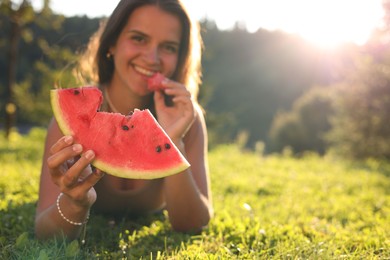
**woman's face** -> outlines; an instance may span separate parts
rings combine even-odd
[[[120,84],[140,95],[145,95],[150,93],[147,89],[147,79],[155,73],[159,72],[163,74],[168,78],[172,76],[176,69],[182,30],[181,24],[179,18],[152,5],[147,5],[136,9],[130,16],[115,45],[110,48],[110,53],[113,55],[115,67],[112,84]]]

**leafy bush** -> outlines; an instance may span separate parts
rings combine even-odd
[[[290,147],[294,153],[301,153],[307,151],[314,151],[323,154],[327,148],[327,144],[324,139],[324,135],[330,128],[329,118],[333,113],[331,92],[329,88],[324,88],[316,87],[308,91],[294,102],[292,110],[288,112],[281,112],[276,115],[271,126],[270,133],[270,141],[271,151],[281,152],[286,147]]]
[[[336,112],[332,120],[332,129],[327,138],[337,152],[344,155],[355,158],[365,158],[370,157],[390,159],[390,92],[390,66],[382,63],[375,63],[372,59],[361,60],[355,72],[344,82],[337,87],[338,94],[335,108]]]

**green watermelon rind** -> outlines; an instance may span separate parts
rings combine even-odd
[[[154,179],[167,177],[176,174],[185,170],[189,168],[190,164],[184,162],[176,167],[172,167],[167,170],[155,170],[151,171],[143,170],[140,171],[124,169],[119,167],[112,167],[100,160],[97,159],[92,162],[92,165],[101,170],[107,172],[111,175],[124,178],[129,178],[130,175],[132,179]]]
[[[58,91],[54,89],[55,90],[50,90],[50,94],[51,104],[54,116],[60,128],[60,129],[64,135],[72,135],[74,134],[70,128],[69,129],[68,125],[62,115],[59,104],[59,96]]]
[[[143,170],[131,170],[127,168],[117,167],[110,165],[102,160],[98,159],[93,160],[91,164],[97,168],[111,175],[124,178],[139,179],[155,179],[167,177],[181,172],[185,170],[190,167],[190,165],[184,156],[179,152],[178,152],[182,159],[182,163],[178,163],[176,167],[170,167],[169,169],[155,170],[150,170],[150,171],[142,169]],[[51,104],[54,116],[57,122],[60,129],[64,135],[74,135],[73,131],[68,127],[68,124],[62,114],[59,103],[59,97],[58,90],[52,89],[50,93]]]

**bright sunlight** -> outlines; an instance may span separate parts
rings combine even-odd
[[[353,42],[357,44],[364,44],[369,37],[373,29],[380,26],[383,15],[381,0],[297,0],[293,1],[289,0],[241,0],[238,5],[236,1],[221,1],[217,0],[211,1],[203,0],[193,1],[187,0],[189,8],[199,15],[199,8],[204,8],[205,16],[216,21],[219,28],[224,29],[232,28],[238,22],[244,24],[249,31],[253,32],[261,28],[272,30],[280,30],[298,34],[310,41],[322,47],[333,47],[346,42]]]
[[[369,37],[373,29],[379,25],[383,15],[380,0],[370,0],[364,1],[344,0],[342,1],[338,0],[316,1],[304,0],[301,6],[300,11],[295,14],[296,32],[311,41],[323,47],[333,47],[345,42],[353,42],[357,44],[364,44]],[[302,8],[304,6],[307,8]]]
[[[380,26],[383,15],[382,0],[263,0],[242,0],[238,1],[228,0],[182,0],[198,20],[205,18],[214,20],[220,29],[230,29],[238,23],[244,25],[250,32],[254,32],[261,28],[268,30],[281,30],[290,33],[298,34],[310,41],[322,47],[335,47],[341,43],[352,42],[360,45],[366,42],[374,28]],[[90,17],[109,16],[118,1],[96,0],[92,9],[88,1],[70,0],[65,1],[59,0],[51,0],[51,5],[54,10],[69,16],[86,14]],[[33,1],[36,5],[42,1]]]

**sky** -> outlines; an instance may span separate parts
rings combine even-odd
[[[230,29],[237,23],[243,24],[251,32],[255,32],[260,28],[268,30],[280,30],[290,33],[298,34],[310,41],[324,47],[332,47],[344,42],[353,42],[359,44],[364,44],[374,27],[380,27],[383,14],[381,0],[238,0],[183,0],[194,17],[199,20],[206,18],[214,20],[220,29]],[[51,0],[51,8],[56,12],[67,16],[78,15],[86,15],[90,17],[108,16],[119,1],[113,0],[72,0]],[[32,0],[34,6],[38,7],[44,0]]]

